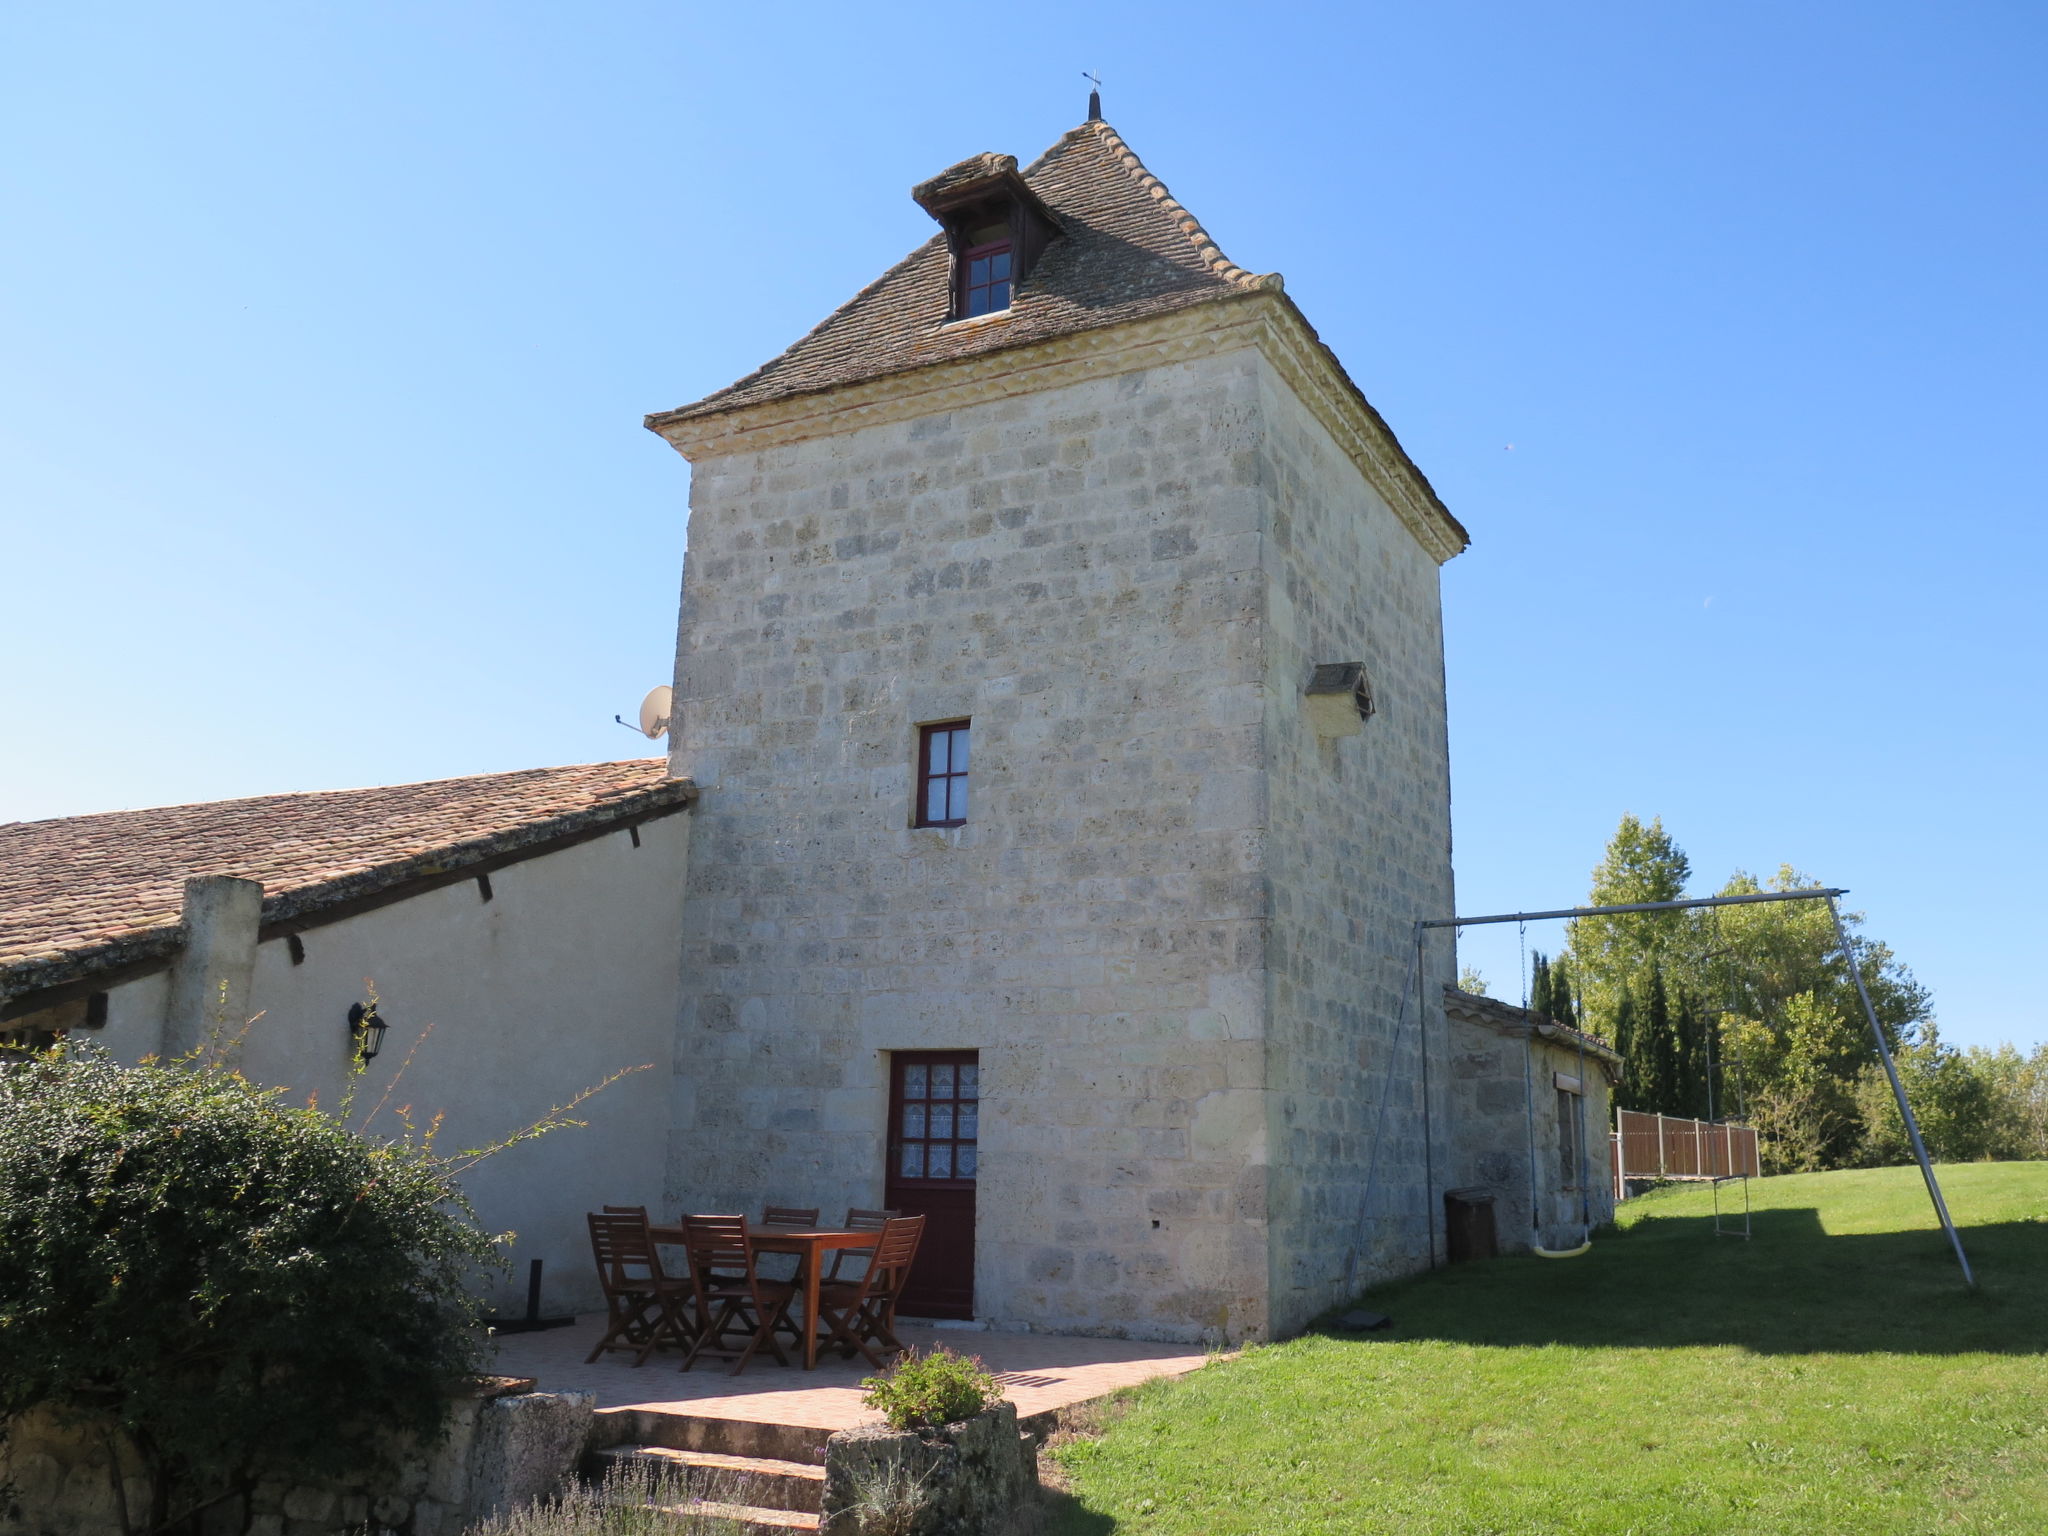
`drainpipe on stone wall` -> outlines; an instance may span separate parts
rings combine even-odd
[[[194,877],[186,881],[182,922],[183,948],[171,971],[162,1047],[163,1057],[172,1059],[189,1054],[218,1036],[232,1040],[247,1021],[264,890],[260,882],[217,875]]]

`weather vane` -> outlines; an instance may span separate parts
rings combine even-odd
[[[1100,93],[1101,79],[1098,71],[1083,70],[1083,78],[1090,80],[1093,87],[1090,95],[1088,116],[1090,121],[1102,119]]]

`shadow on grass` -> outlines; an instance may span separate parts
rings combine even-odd
[[[1566,1345],[1601,1348],[1735,1346],[1759,1353],[2048,1354],[2048,1221],[2018,1221],[1963,1227],[1961,1234],[1980,1285],[1966,1290],[1952,1251],[1940,1231],[1829,1235],[1811,1208],[1755,1212],[1752,1240],[1718,1237],[1700,1217],[1654,1217],[1596,1235],[1590,1254],[1557,1262],[1522,1256],[1461,1265],[1376,1289],[1367,1303],[1395,1319],[1391,1330],[1359,1337],[1320,1324],[1318,1330],[1361,1341],[1434,1339],[1490,1346]]]
[[[1113,1517],[1088,1507],[1069,1492],[1041,1489],[1039,1503],[1001,1532],[999,1536],[1107,1536],[1120,1528]]]

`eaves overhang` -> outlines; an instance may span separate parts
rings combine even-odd
[[[723,410],[692,407],[647,415],[645,425],[694,463],[942,412],[1255,346],[1290,385],[1432,558],[1440,565],[1468,548],[1471,538],[1273,274],[1251,287],[1161,314],[916,366]]]

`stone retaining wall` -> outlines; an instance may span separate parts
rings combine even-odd
[[[402,1458],[397,1475],[378,1481],[344,1479],[322,1484],[258,1483],[247,1509],[247,1536],[334,1536],[367,1531],[372,1536],[455,1536],[474,1521],[555,1492],[574,1474],[595,1409],[592,1394],[527,1393],[452,1401],[446,1439]],[[122,1528],[105,1445],[96,1426],[37,1410],[12,1422],[0,1451],[0,1484],[11,1484],[14,1510],[0,1509],[0,1536],[103,1536]],[[127,1506],[139,1527],[150,1493],[142,1476],[125,1479]],[[222,1506],[214,1522],[223,1531],[243,1531],[243,1509]]]
[[[821,1536],[993,1536],[1035,1495],[1037,1486],[1036,1440],[1021,1433],[1014,1404],[1002,1401],[970,1420],[928,1431],[897,1431],[881,1426],[865,1426],[833,1434],[827,1445]]]

